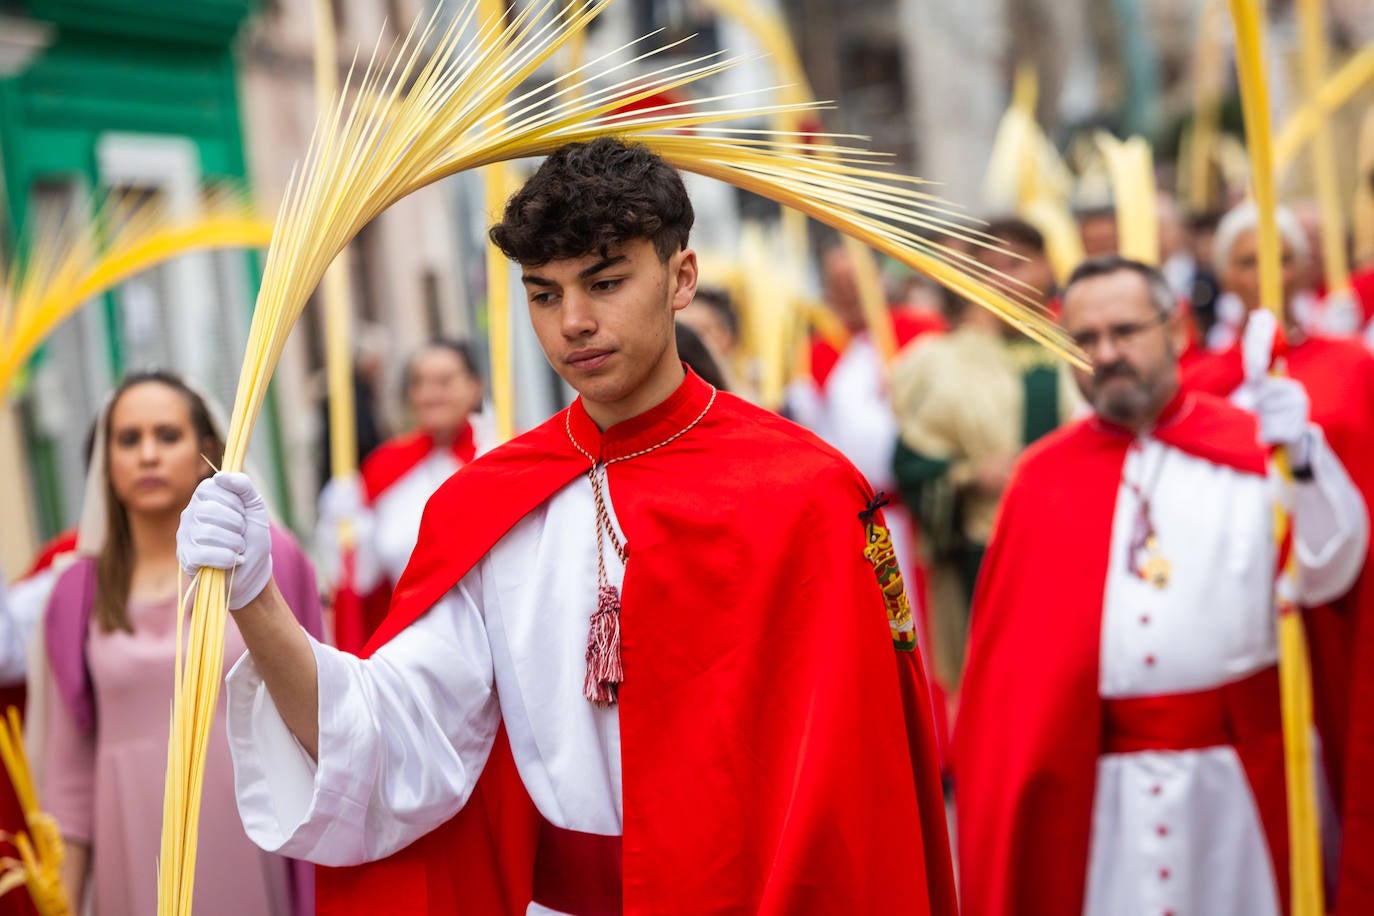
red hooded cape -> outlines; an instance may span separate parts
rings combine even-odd
[[[954,740],[954,774],[964,916],[1061,916],[1083,912],[1097,762],[1103,745],[1099,675],[1102,608],[1116,499],[1131,435],[1092,417],[1052,433],[1026,449],[1006,491],[982,569],[974,602],[968,658]],[[1174,398],[1153,433],[1161,442],[1214,463],[1264,475],[1266,457],[1258,445],[1254,418],[1218,399],[1192,393]],[[1281,742],[1258,747],[1236,746],[1256,797],[1281,885],[1287,883],[1286,837]]]
[[[342,651],[358,654],[386,616],[391,596],[391,583],[384,581],[367,594],[359,594],[350,584],[353,580],[352,556],[343,558],[344,582],[334,595],[335,643]],[[370,454],[359,469],[365,502],[373,506],[381,495],[427,457],[435,447],[435,439],[426,433],[416,432],[388,440]],[[472,461],[475,456],[475,444],[472,426],[466,422],[449,448],[462,466]]]
[[[1374,765],[1374,569],[1367,559],[1364,570],[1350,591],[1332,604],[1308,609],[1305,616],[1312,657],[1315,719],[1322,737],[1330,786],[1341,817],[1343,836],[1335,912],[1350,915],[1374,913],[1374,782],[1367,777]],[[1374,358],[1355,340],[1311,337],[1286,349],[1286,373],[1304,384],[1311,403],[1311,415],[1365,499],[1366,509],[1374,513]],[[1184,386],[1225,396],[1231,394],[1245,379],[1239,345],[1198,362],[1185,373]]]
[[[669,446],[608,466],[609,486],[630,552],[622,593],[622,650],[625,678],[619,693],[624,812],[624,913],[816,913],[953,914],[956,907],[928,695],[916,652],[895,652],[874,571],[863,555],[865,531],[857,517],[873,496],[852,465],[803,429],[723,393],[698,424]],[[602,434],[578,404],[465,468],[437,492],[426,509],[419,545],[395,593],[390,615],[368,649],[375,649],[427,611],[522,517],[589,468],[564,431],[566,421],[583,447],[605,459],[638,451],[680,431],[702,413],[712,391],[692,374],[665,403]],[[530,900],[538,816],[518,777],[502,735],[467,806],[451,821],[385,861],[362,867],[320,870],[320,913],[523,914]]]

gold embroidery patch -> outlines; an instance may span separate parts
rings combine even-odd
[[[909,651],[915,648],[914,620],[894,547],[888,529],[877,522],[875,514],[867,514],[867,542],[864,552],[873,569],[883,594],[894,646],[900,650]]]

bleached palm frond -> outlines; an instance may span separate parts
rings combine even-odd
[[[1138,136],[1122,141],[1105,132],[1096,134],[1096,144],[1103,157],[1112,188],[1119,236],[1118,250],[1121,255],[1151,265],[1158,265],[1160,256],[1157,202],[1152,149],[1146,139]]]
[[[1302,615],[1288,595],[1297,594],[1297,565],[1291,555],[1284,570],[1275,606],[1279,608],[1277,630],[1288,827],[1290,881],[1293,916],[1321,916],[1325,911],[1320,831],[1312,746],[1313,714],[1311,664]],[[1282,278],[1282,250],[1276,210],[1277,202],[1268,82],[1265,64],[1265,5],[1259,0],[1227,0],[1235,33],[1237,71],[1251,168],[1251,191],[1258,213],[1256,235],[1259,276],[1260,307],[1272,310],[1281,326],[1286,317]],[[1276,542],[1281,543],[1292,516],[1280,505],[1276,505]],[[1288,477],[1286,455],[1280,450],[1278,463]]]
[[[85,303],[136,274],[187,251],[231,247],[265,247],[271,238],[272,225],[256,217],[242,194],[225,188],[210,193],[197,214],[181,218],[170,215],[160,203],[111,194],[84,210],[72,209],[56,225],[27,235],[0,288],[0,400],[6,393],[27,360],[57,327]]]
[[[65,850],[56,820],[40,808],[23,740],[23,732],[17,709],[10,705],[0,723],[0,756],[28,828],[12,838],[20,859],[0,860],[0,896],[22,886],[28,890],[30,899],[41,916],[70,916],[72,911],[61,873]]]

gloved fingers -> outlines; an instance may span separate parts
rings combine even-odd
[[[240,552],[228,547],[203,545],[195,545],[178,549],[178,563],[188,575],[194,575],[200,568],[209,568],[225,570],[232,570],[240,563]]]
[[[211,477],[202,481],[197,487],[193,495],[190,505],[212,503],[237,508],[242,506],[242,499],[236,494],[224,488],[216,482],[216,477]]]
[[[184,522],[190,521],[195,526],[207,524],[228,529],[243,534],[252,526],[269,527],[269,522],[261,508],[245,504],[240,496],[213,483],[213,478],[201,485],[203,491],[199,488],[182,516]]]
[[[1268,444],[1290,444],[1301,438],[1308,426],[1310,410],[1309,399],[1304,386],[1295,380],[1283,378],[1268,378],[1257,384],[1257,396],[1256,411],[1259,421],[1261,440]]]
[[[188,537],[186,544],[187,549],[206,548],[220,548],[230,550],[240,555],[246,550],[247,544],[246,538],[241,534],[219,529],[208,529]]]
[[[206,499],[193,501],[182,514],[197,527],[210,526],[221,528],[242,534],[247,530],[248,518],[243,506],[236,502],[224,503]]]
[[[1293,410],[1306,414],[1310,405],[1310,400],[1304,385],[1295,379],[1288,378],[1270,377],[1260,383],[1257,392],[1259,408],[1262,412],[1266,408]]]
[[[226,472],[222,471],[215,474],[213,479],[218,487],[238,496],[246,508],[252,509],[266,505],[247,474],[240,472]]]

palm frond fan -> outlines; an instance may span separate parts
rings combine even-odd
[[[638,73],[667,49],[637,41],[528,89],[524,87],[607,6],[610,0],[541,0],[511,15],[510,22],[479,18],[473,2],[443,27],[436,14],[410,31],[389,66],[369,66],[351,97],[342,95],[321,118],[302,164],[293,175],[280,210],[255,311],[227,439],[224,470],[242,469],[252,429],[289,332],[334,256],[369,222],[397,200],[443,177],[493,163],[547,154],[567,142],[613,134],[645,143],[679,168],[731,183],[801,211],[896,258],[998,314],[1025,333],[1073,360],[1078,355],[1058,330],[1014,284],[966,255],[928,241],[928,233],[956,234],[989,245],[953,208],[921,190],[921,181],[884,171],[880,155],[848,144],[843,137],[790,134],[730,125],[751,119],[765,120],[787,106],[736,109],[727,95],[700,100],[690,112],[673,105],[634,110],[632,106],[730,69],[737,61],[718,54],[662,65],[646,74]],[[201,792],[209,735],[219,694],[227,600],[226,575],[206,569],[198,575],[186,657],[178,658],[159,876],[159,913],[189,914],[193,889]]]
[[[88,210],[74,208],[53,226],[25,233],[11,267],[0,275],[0,393],[2,401],[26,361],[58,326],[85,303],[132,276],[180,254],[193,250],[266,246],[272,236],[272,225],[255,216],[247,199],[238,190],[223,188],[209,191],[198,212],[184,216],[170,214],[159,202],[131,198],[116,192],[98,199]]]
[[[0,897],[21,887],[27,890],[34,909],[42,916],[71,916],[73,910],[62,880],[62,867],[66,852],[57,821],[40,807],[23,740],[23,730],[17,708],[9,705],[0,721],[0,757],[22,811],[27,828],[10,837],[19,855],[18,859],[0,858]]]

